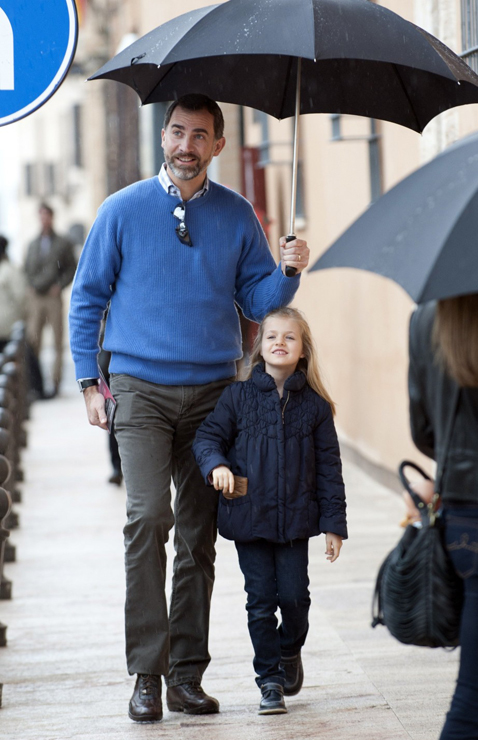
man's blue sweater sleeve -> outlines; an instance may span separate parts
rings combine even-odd
[[[247,242],[243,249],[236,276],[236,294],[235,299],[245,316],[253,321],[260,322],[267,313],[277,308],[287,305],[292,301],[299,286],[300,275],[290,278],[283,276],[280,265],[276,266],[265,235],[255,214],[250,206],[250,220],[247,230]]]
[[[229,386],[223,392],[217,403],[215,408],[206,418],[198,428],[192,448],[196,461],[207,484],[209,484],[209,475],[215,467],[222,465],[232,467],[227,456],[237,434],[237,415],[235,410],[233,389]],[[234,384],[236,391],[234,395],[238,395],[238,383]]]
[[[75,364],[77,378],[96,377],[98,373],[97,366],[98,342],[100,323],[107,304],[111,297],[117,275],[120,269],[121,257],[117,241],[117,229],[105,203],[100,209],[86,241],[80,258],[72,290],[69,318],[70,341],[72,354]]]

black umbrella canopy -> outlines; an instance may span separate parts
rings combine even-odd
[[[478,101],[478,78],[464,62],[433,36],[389,10],[367,0],[229,0],[184,14],[156,28],[109,61],[89,79],[109,78],[134,87],[144,104],[169,100],[190,92],[203,93],[221,102],[237,103],[261,110],[279,119],[295,115],[297,60],[302,59],[300,113],[347,113],[388,120],[420,132],[435,115],[449,108]]]
[[[342,234],[339,238],[312,266],[311,271],[337,267],[352,267],[377,273],[393,280],[402,286],[416,303],[478,292],[478,132],[451,146],[430,162],[414,172],[380,198]]]

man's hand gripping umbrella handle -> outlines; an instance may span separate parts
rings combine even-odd
[[[285,271],[285,275],[288,277],[293,277],[297,274],[297,269],[294,267],[290,266],[286,266]],[[296,238],[295,234],[291,234],[286,237],[286,243],[288,243],[295,240]]]

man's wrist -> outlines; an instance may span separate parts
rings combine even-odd
[[[94,386],[98,386],[99,382],[98,378],[82,378],[77,381],[80,392],[83,393],[86,389]]]
[[[87,388],[86,388],[82,394],[85,401],[85,402],[89,402],[89,400],[95,398],[93,397],[99,396],[103,397],[99,390],[98,386],[91,386]]]

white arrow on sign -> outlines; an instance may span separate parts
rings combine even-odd
[[[4,11],[0,7],[0,90],[14,90],[14,43],[12,27],[8,18]]]

